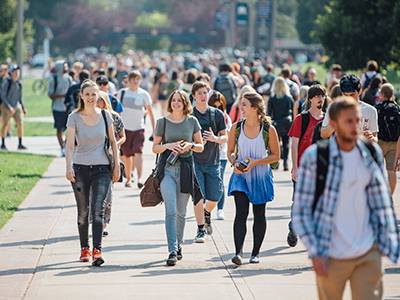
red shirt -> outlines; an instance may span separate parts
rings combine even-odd
[[[310,113],[310,120],[307,128],[304,135],[300,141],[299,140],[298,151],[298,157],[297,166],[299,166],[301,158],[305,150],[311,145],[312,145],[312,139],[315,128],[319,122],[320,122],[324,119],[323,118],[319,119],[315,119]],[[301,134],[302,121],[302,117],[301,114],[298,114],[295,119],[288,134],[291,138],[292,137],[300,138]]]

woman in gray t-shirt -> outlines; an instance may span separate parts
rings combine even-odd
[[[167,266],[174,266],[178,260],[182,258],[182,251],[181,246],[183,239],[187,203],[190,195],[189,192],[182,192],[182,178],[185,180],[186,176],[181,178],[182,165],[188,165],[189,173],[187,177],[195,178],[194,174],[193,165],[192,152],[202,152],[204,148],[201,133],[201,129],[198,121],[195,117],[191,116],[192,108],[189,98],[185,92],[177,90],[172,93],[168,100],[167,110],[170,114],[169,116],[158,120],[155,131],[153,146],[153,152],[162,155],[161,161],[165,161],[164,174],[160,186],[162,195],[165,205],[165,222],[167,237],[169,255],[167,261]],[[172,155],[179,155],[180,159],[175,162],[169,159],[165,160],[165,156]]]
[[[92,255],[92,265],[99,266],[104,263],[101,252],[101,248],[104,213],[104,203],[112,181],[117,181],[119,178],[119,163],[117,146],[112,122],[112,118],[109,112],[100,110],[96,106],[99,95],[99,89],[94,81],[86,80],[81,85],[78,109],[69,115],[67,123],[66,174],[67,179],[72,183],[78,210],[78,225],[81,247],[81,252],[80,261],[87,263]],[[93,245],[93,253],[90,252],[88,232],[89,222],[89,212],[90,210],[93,223],[92,227]],[[111,163],[106,152],[106,136],[108,136],[112,151],[113,161],[113,170],[111,170]],[[108,126],[108,132],[105,131]]]

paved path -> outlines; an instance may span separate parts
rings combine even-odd
[[[6,138],[6,145],[9,151],[27,153],[56,156],[60,156],[60,149],[57,142],[57,138],[55,136],[43,137],[23,137],[23,144],[29,149],[22,151],[17,151],[18,141],[17,137]]]
[[[120,184],[116,185],[111,224],[109,228],[110,235],[103,242],[106,264],[98,269],[77,261],[79,254],[79,245],[76,221],[76,210],[71,188],[64,178],[64,160],[56,158],[43,178],[35,187],[7,225],[0,232],[0,299],[107,299],[112,297],[120,299],[200,299],[288,299],[305,300],[316,299],[315,280],[303,247],[288,248],[285,241],[290,211],[291,183],[288,179],[288,173],[276,172],[277,199],[267,208],[268,228],[261,254],[262,263],[258,265],[246,264],[238,268],[229,263],[234,249],[232,230],[234,207],[231,197],[226,202],[226,221],[214,221],[215,232],[204,245],[192,243],[196,228],[192,207],[189,203],[185,235],[184,258],[174,269],[165,266],[167,251],[164,227],[164,206],[145,209],[140,207],[137,188],[127,189]],[[385,283],[385,299],[400,299],[400,267],[388,264],[385,259],[386,268]],[[244,257],[248,259],[251,248],[251,221],[250,217]],[[145,158],[146,174],[153,165],[153,157],[148,154]],[[345,299],[350,299],[347,292]],[[400,200],[397,196],[396,203]]]

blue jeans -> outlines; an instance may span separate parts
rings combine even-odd
[[[165,207],[165,225],[169,252],[177,252],[178,248],[182,243],[183,239],[185,223],[186,209],[190,194],[180,192],[180,164],[179,161],[172,166],[168,164],[165,166],[164,177],[160,185],[161,192]]]
[[[227,163],[227,160],[220,160],[220,175],[222,180],[222,184],[224,181],[224,176]],[[225,189],[224,184],[222,188],[223,188],[221,197],[218,202],[218,210],[222,210],[224,208],[225,194]]]

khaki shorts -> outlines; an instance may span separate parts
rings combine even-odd
[[[386,164],[386,169],[389,171],[395,171],[395,167],[396,161],[395,163],[396,152],[397,142],[392,142],[380,141],[378,142],[382,150],[383,154]]]
[[[15,113],[13,114],[11,114],[10,110],[3,104],[1,104],[1,113],[3,124],[8,124],[8,123],[12,117],[13,118],[17,124],[22,124],[23,116],[24,115],[23,112],[21,105],[19,105],[16,107],[15,108]]]

